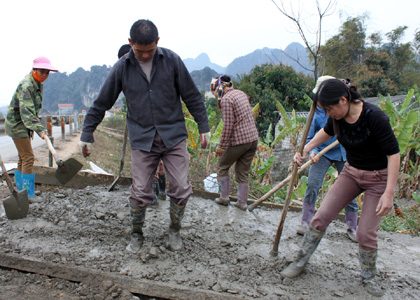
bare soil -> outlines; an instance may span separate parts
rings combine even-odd
[[[19,256],[36,261],[53,263],[59,266],[89,269],[133,279],[187,288],[199,291],[211,291],[227,297],[235,296],[239,299],[374,299],[363,289],[360,279],[360,269],[357,257],[358,245],[345,238],[346,225],[340,221],[333,222],[302,275],[293,280],[281,277],[279,273],[294,258],[302,238],[295,233],[301,214],[293,211],[288,212],[280,243],[278,256],[272,258],[270,254],[282,210],[260,207],[251,212],[244,212],[232,206],[220,206],[210,199],[197,196],[191,196],[186,210],[181,233],[184,243],[184,249],[175,253],[164,248],[169,224],[169,201],[160,201],[159,207],[147,209],[145,229],[145,243],[140,253],[134,254],[125,250],[129,240],[130,224],[128,197],[128,186],[117,186],[116,190],[108,193],[108,186],[103,185],[80,189],[46,186],[37,186],[42,192],[43,202],[31,205],[29,215],[22,220],[8,220],[0,206],[0,253]],[[98,285],[91,285],[38,274],[0,268],[0,299],[128,299],[147,299],[134,294],[112,282],[103,282]],[[420,238],[408,235],[379,231],[378,276],[381,285],[386,292],[382,299],[420,299]],[[65,148],[79,149],[69,143]],[[2,195],[8,194],[3,183]],[[60,153],[65,158],[62,147]]]

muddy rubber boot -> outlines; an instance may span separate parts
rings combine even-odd
[[[347,236],[352,242],[357,243],[356,233],[357,227],[357,223],[358,213],[357,211],[353,212],[347,212],[346,210],[345,215],[345,220],[348,227],[346,234]]]
[[[14,176],[15,182],[18,192],[22,190],[23,190],[22,173],[22,171],[20,171],[16,170],[15,172],[14,170]]]
[[[223,205],[227,205],[230,203],[229,194],[229,177],[227,176],[223,176],[217,178],[219,185],[220,194],[219,198],[216,198],[215,201],[218,204]]]
[[[297,258],[286,268],[282,271],[280,273],[283,277],[294,278],[300,274],[304,269],[311,256],[318,246],[325,232],[322,232],[315,229],[309,224],[308,230],[305,234],[303,238],[302,246],[299,250]]]
[[[150,206],[155,207],[159,206],[158,195],[159,197],[159,188],[158,181],[152,181],[152,187],[154,196],[152,201],[150,205]]]
[[[146,211],[146,208],[142,207],[134,207],[130,205],[130,214],[132,218],[132,226],[131,239],[129,244],[126,248],[126,250],[133,253],[137,253],[140,249],[141,248],[144,241],[144,238],[142,229],[144,224]]]
[[[177,251],[182,249],[183,248],[183,244],[180,233],[181,226],[181,222],[183,218],[185,209],[185,205],[183,206],[178,205],[171,201],[170,206],[170,215],[171,223],[169,227],[168,236],[168,240],[166,246],[169,250],[173,251]]]
[[[158,178],[159,193],[158,195],[160,200],[166,200],[166,177],[164,173],[163,175],[159,175]]]
[[[27,190],[28,198],[29,203],[35,203],[42,202],[43,200],[43,198],[36,195],[35,194],[35,174],[22,174],[22,183],[23,189],[25,189]]]
[[[234,206],[244,211],[248,210],[247,209],[248,191],[249,190],[248,183],[238,183],[238,199]]]
[[[383,291],[375,279],[376,275],[376,271],[377,249],[366,249],[359,246],[359,258],[361,269],[362,282],[366,289],[368,293],[374,296],[380,297],[384,295],[384,291]]]
[[[304,235],[307,231],[312,218],[314,214],[315,208],[315,204],[304,203],[303,205],[302,212],[302,218],[301,223],[298,227],[297,232],[298,235]]]

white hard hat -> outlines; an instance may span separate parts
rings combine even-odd
[[[319,77],[313,90],[314,95],[318,90],[319,86],[326,80],[330,79],[334,79],[336,78],[328,75],[323,76]]]

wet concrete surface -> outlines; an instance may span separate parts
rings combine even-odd
[[[173,252],[164,248],[169,224],[169,201],[161,201],[158,208],[148,208],[144,230],[145,242],[139,254],[133,254],[125,250],[129,240],[130,226],[128,195],[128,186],[117,186],[116,190],[108,193],[108,186],[102,185],[79,190],[59,187],[41,186],[43,202],[31,205],[28,217],[20,220],[8,220],[0,208],[0,252],[12,254],[65,266],[83,267],[129,278],[216,292],[222,295],[229,295],[247,299],[374,299],[361,287],[360,270],[357,254],[358,246],[345,237],[346,225],[340,221],[333,222],[302,275],[293,280],[281,277],[279,273],[294,258],[302,238],[294,233],[301,217],[299,212],[288,212],[280,242],[278,256],[271,258],[270,253],[281,214],[281,210],[258,206],[252,213],[242,211],[232,206],[220,206],[210,199],[192,196],[187,205],[181,233],[184,243],[184,251]],[[380,231],[379,238],[378,278],[381,285],[386,291],[384,299],[420,299],[420,238],[407,235]],[[99,292],[92,291],[75,299],[121,299],[121,294],[92,297]],[[0,272],[0,284],[4,277]]]

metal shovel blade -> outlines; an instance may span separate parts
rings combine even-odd
[[[57,163],[58,167],[55,173],[56,178],[57,178],[60,183],[65,184],[78,173],[78,171],[84,166],[80,162],[73,158],[70,158],[65,161],[60,163]]]
[[[28,190],[24,189],[22,191],[14,193],[10,196],[3,200],[3,203],[6,215],[8,219],[19,219],[24,218],[27,216],[29,209],[29,204],[27,191]]]

